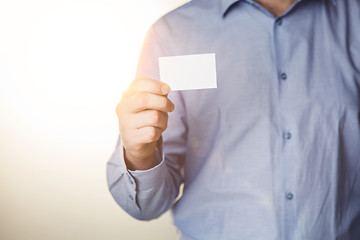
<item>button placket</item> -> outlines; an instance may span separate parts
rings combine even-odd
[[[278,103],[279,113],[279,126],[281,126],[279,133],[279,140],[282,144],[279,160],[279,191],[277,195],[280,199],[279,203],[284,213],[284,217],[281,226],[285,235],[289,225],[287,219],[291,219],[294,215],[294,207],[296,203],[294,191],[296,188],[294,177],[291,173],[294,167],[293,162],[292,150],[296,141],[293,134],[297,134],[296,129],[296,125],[294,125],[292,121],[293,117],[291,114],[292,110],[290,107],[292,105],[293,97],[289,94],[293,83],[291,80],[292,75],[292,64],[286,57],[289,51],[288,52],[286,41],[288,27],[284,24],[286,20],[285,17],[279,17],[274,22],[273,28],[274,32],[274,42],[276,58],[276,81],[279,93]]]

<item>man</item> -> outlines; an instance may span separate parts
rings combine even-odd
[[[152,26],[145,41],[137,72],[137,78],[125,92],[117,108],[121,139],[108,164],[108,179],[110,190],[118,204],[136,218],[146,220],[155,218],[171,208],[182,239],[302,239],[311,240],[360,239],[360,0],[195,0],[164,16]],[[172,56],[215,52],[216,57],[218,89],[169,92],[167,85],[159,82],[158,57]],[[185,183],[183,194],[174,205],[181,183]]]

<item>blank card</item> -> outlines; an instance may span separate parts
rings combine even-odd
[[[159,60],[160,80],[170,86],[171,90],[185,90],[200,89],[217,88],[216,69],[215,53],[206,54],[184,55],[180,56],[160,57]]]

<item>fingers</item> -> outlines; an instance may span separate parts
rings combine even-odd
[[[158,128],[163,131],[167,128],[167,125],[168,115],[166,112],[162,112],[153,110],[147,110],[138,113],[131,116],[131,120],[133,123],[135,128],[137,129],[149,126]]]
[[[128,104],[126,104],[127,108],[128,108],[128,112],[133,113],[137,113],[148,109],[160,111],[165,112],[170,112],[174,110],[174,106],[172,102],[165,96],[162,96],[149,93],[145,92],[138,92],[128,98]]]
[[[136,79],[130,84],[129,88],[124,91],[123,96],[127,97],[139,92],[145,92],[157,95],[161,95],[165,96],[169,93],[170,89],[168,85],[162,82],[156,80],[148,79]]]
[[[137,133],[138,137],[138,140],[143,143],[151,143],[156,141],[159,140],[160,137],[163,131],[161,129],[154,127],[144,127],[139,129],[138,129]]]

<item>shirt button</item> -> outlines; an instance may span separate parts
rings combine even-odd
[[[289,138],[290,140],[292,136],[290,132],[286,132],[288,133],[284,133],[284,138],[289,140]]]
[[[287,78],[287,74],[285,73],[281,73],[280,76],[281,80],[286,80]]]
[[[133,200],[135,199],[131,196],[133,195],[129,195],[129,197],[132,201]]]
[[[130,184],[134,184],[134,183],[130,176],[128,174],[128,179],[130,183]]]
[[[278,18],[276,21],[276,24],[279,26],[283,25],[282,24],[282,18]]]
[[[288,200],[292,200],[294,197],[293,193],[289,192],[286,194],[286,199]]]
[[[128,178],[128,180],[131,184],[135,184],[134,183],[130,174],[127,172],[126,174]]]

